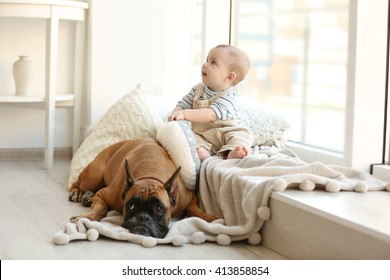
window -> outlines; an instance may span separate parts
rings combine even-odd
[[[344,152],[345,118],[347,94],[347,81],[349,6],[348,0],[299,1],[263,0],[236,0],[235,44],[247,51],[252,60],[251,70],[240,91],[246,95],[257,100],[262,104],[279,111],[289,120],[293,128],[290,132],[289,140],[337,152]]]
[[[250,55],[252,62],[252,70],[238,89],[239,95],[245,95],[276,111],[280,111],[292,124],[288,137],[288,146],[307,162],[319,160],[323,162],[347,166],[369,172],[370,164],[381,162],[383,154],[384,116],[386,68],[388,1],[384,0],[246,0],[219,0],[203,1],[202,57],[211,46],[222,43],[230,43],[242,48]],[[224,18],[225,14],[231,14],[230,22]]]

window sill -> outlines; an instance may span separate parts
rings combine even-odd
[[[326,164],[344,165],[344,155],[340,152],[335,152],[324,149],[314,147],[294,142],[287,141],[286,146],[294,152],[299,155],[300,158],[305,161],[308,162],[320,161]]]
[[[380,164],[376,165],[372,165],[372,174],[379,179],[386,181],[390,181],[390,165]]]
[[[287,190],[283,192],[276,192],[272,193],[269,204],[271,209],[271,219],[266,222],[262,230],[263,244],[272,250],[291,259],[390,259],[390,221],[387,214],[390,210],[390,192],[374,191],[365,193],[347,192],[330,193],[322,190],[307,192],[296,190]]]

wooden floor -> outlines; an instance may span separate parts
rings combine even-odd
[[[283,259],[285,258],[262,246],[252,246],[246,242],[234,242],[228,246],[221,246],[214,243],[207,243],[200,245],[187,244],[182,247],[175,247],[171,245],[161,245],[151,248],[145,248],[140,245],[100,238],[96,242],[84,241],[73,241],[65,246],[54,245],[52,241],[53,235],[62,229],[71,216],[84,212],[86,210],[79,204],[69,202],[67,198],[68,194],[67,184],[70,162],[69,160],[56,160],[52,170],[44,170],[42,161],[27,160],[25,161],[0,161],[0,259],[5,260],[53,259],[64,260],[89,260],[110,259],[115,260],[138,259],[197,259],[201,260],[208,259],[215,259],[219,260],[228,259]]]

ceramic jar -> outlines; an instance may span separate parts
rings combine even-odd
[[[13,73],[15,84],[16,91],[15,92],[16,95],[21,95],[26,96],[31,95],[32,62],[29,58],[29,56],[21,55],[18,60],[14,62],[13,67]]]

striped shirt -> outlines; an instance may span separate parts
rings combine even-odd
[[[236,105],[235,97],[236,95],[232,87],[223,91],[226,93],[222,95],[218,98],[211,104],[209,108],[213,109],[216,114],[218,120],[224,121],[225,120],[233,120],[233,119],[238,121],[239,117],[239,113],[238,109]],[[177,105],[185,109],[193,109],[193,101],[195,96],[196,90],[196,86],[191,89],[191,90],[187,95],[183,96],[182,100],[179,101]],[[217,92],[211,91],[206,85],[203,90],[203,99],[206,100],[217,94],[221,92]]]

